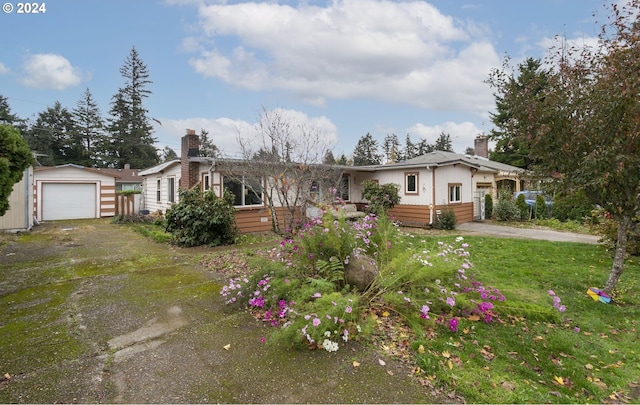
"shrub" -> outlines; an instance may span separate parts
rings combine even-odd
[[[235,221],[235,212],[232,195],[225,193],[224,198],[219,198],[211,191],[203,192],[197,188],[189,190],[179,190],[180,202],[168,209],[166,213],[166,230],[173,235],[172,241],[181,246],[190,247],[204,245],[214,246],[234,243],[237,232]]]
[[[363,188],[362,197],[370,202],[369,203],[366,208],[367,212],[380,215],[386,212],[400,202],[399,185],[392,183],[388,183],[380,185],[373,181],[368,180],[368,181],[363,182]]]
[[[583,191],[579,191],[575,193],[560,193],[555,195],[552,210],[552,217],[557,219],[563,222],[568,221],[582,221],[586,218],[590,217],[592,211],[594,207],[587,199]]]
[[[548,216],[548,208],[545,199],[542,195],[537,195],[535,205],[535,215],[536,219],[546,219]]]
[[[494,210],[496,220],[501,221],[512,221],[516,219],[520,218],[520,212],[513,200],[510,192],[506,189],[502,189],[499,194],[497,203]]]
[[[523,194],[519,194],[516,199],[515,204],[518,209],[520,213],[520,219],[525,220],[530,220],[531,218],[531,208],[526,204],[525,195]]]
[[[435,228],[445,230],[454,230],[456,225],[457,221],[455,213],[452,209],[445,209],[437,216],[436,221],[434,225]]]
[[[493,203],[493,199],[491,195],[492,194],[486,194],[485,197],[485,218],[490,220],[493,216],[494,210]]]
[[[591,215],[591,228],[596,234],[601,236],[601,241],[608,250],[613,251],[616,245],[618,225],[617,223],[610,214],[601,208],[592,210]],[[640,256],[640,234],[638,231],[640,224],[640,217],[633,217],[633,226],[627,235],[627,252],[631,255]]]

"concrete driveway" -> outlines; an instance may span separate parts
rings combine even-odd
[[[573,233],[556,231],[544,229],[526,228],[521,228],[499,225],[494,225],[482,222],[469,222],[456,225],[456,230],[481,234],[503,236],[503,237],[535,239],[552,241],[584,243],[591,244],[597,244],[600,237],[598,236]]]

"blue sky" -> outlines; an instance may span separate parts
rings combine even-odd
[[[237,153],[237,135],[250,136],[262,110],[280,109],[290,120],[318,128],[334,146],[334,155],[351,153],[359,138],[369,132],[381,143],[386,134],[396,133],[403,144],[407,132],[415,142],[424,137],[432,144],[443,130],[451,135],[455,152],[463,153],[477,135],[493,128],[488,115],[496,107],[490,87],[484,82],[492,68],[500,67],[505,54],[517,62],[527,57],[543,58],[557,34],[576,44],[594,43],[607,14],[604,0],[462,0],[402,1],[364,0],[305,1],[115,0],[49,0],[44,14],[16,14],[17,1],[12,13],[0,13],[0,93],[7,98],[13,112],[24,118],[33,117],[58,101],[71,110],[88,87],[106,117],[111,98],[124,83],[118,70],[134,45],[149,69],[152,95],[145,102],[151,116],[163,124],[154,123],[158,147],[170,146],[179,153],[180,138],[187,129],[206,129],[228,157]]]

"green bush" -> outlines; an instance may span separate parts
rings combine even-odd
[[[535,205],[535,215],[536,219],[546,219],[548,216],[548,208],[545,199],[542,195],[537,195]]]
[[[510,191],[507,189],[502,189],[499,194],[497,203],[494,210],[496,220],[501,221],[512,221],[520,218],[520,212],[513,200]]]
[[[557,219],[563,222],[572,220],[577,221],[581,221],[591,216],[591,212],[594,208],[593,204],[588,201],[583,191],[579,191],[574,193],[560,193],[555,195],[552,210],[552,217]]]
[[[493,199],[491,195],[492,194],[486,194],[485,197],[485,218],[490,220],[493,216],[494,210],[493,203]]]
[[[219,198],[211,191],[203,192],[196,188],[189,190],[179,190],[180,202],[168,209],[166,213],[166,230],[173,235],[173,242],[181,246],[191,247],[203,245],[216,246],[234,243],[237,233],[237,228],[235,222],[235,210],[233,206],[233,196],[226,193],[223,198]]]
[[[392,208],[400,202],[399,185],[392,183],[388,183],[380,185],[373,181],[368,180],[368,181],[363,182],[363,187],[362,198],[369,201],[366,210],[368,213],[372,213],[379,215],[388,211],[388,209]]]
[[[437,217],[434,226],[436,229],[449,230],[454,230],[456,226],[457,221],[455,213],[452,209],[444,209]]]
[[[518,209],[520,213],[520,219],[525,220],[530,220],[531,218],[531,213],[532,215],[531,209],[526,203],[524,194],[519,194],[517,198],[516,199],[515,204]]]

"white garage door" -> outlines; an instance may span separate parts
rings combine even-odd
[[[68,183],[44,183],[42,190],[42,212],[43,220],[77,219],[80,218],[96,218],[96,184]]]

